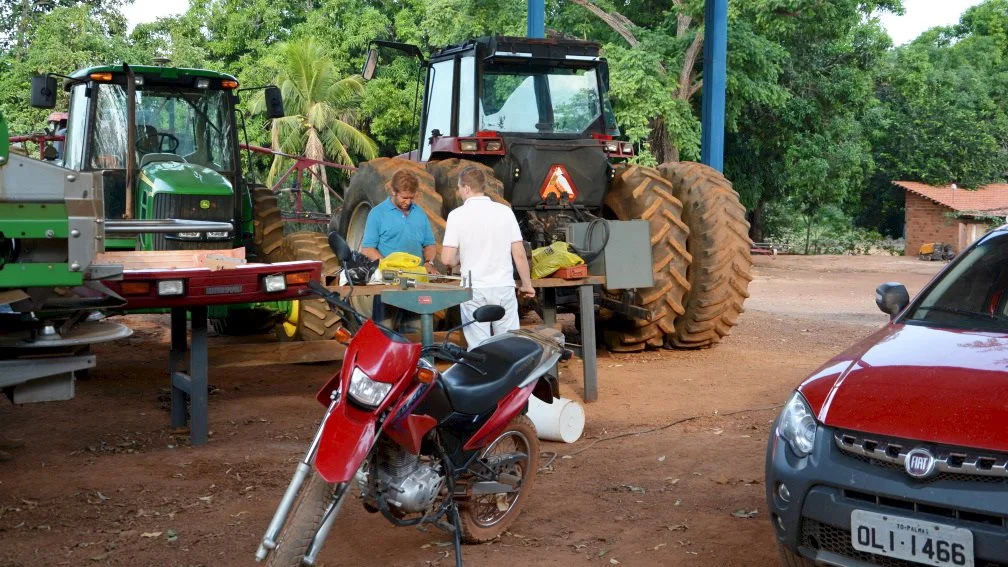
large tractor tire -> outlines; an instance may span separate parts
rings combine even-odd
[[[282,260],[281,246],[284,238],[284,225],[277,197],[271,190],[262,185],[254,185],[250,187],[253,211],[253,243],[255,247],[255,251],[265,262],[276,262]]]
[[[606,216],[619,220],[647,220],[650,226],[651,242],[651,261],[654,283],[653,287],[638,291],[635,301],[637,305],[651,311],[651,320],[632,318],[620,315],[602,313],[600,319],[606,319],[603,336],[609,349],[616,352],[640,351],[646,348],[661,348],[675,334],[675,320],[685,312],[683,299],[690,288],[686,273],[692,257],[686,248],[690,228],[681,220],[682,204],[674,195],[671,184],[655,169],[633,165],[617,167],[611,190],[605,198]]]
[[[749,225],[745,217],[745,210],[731,184],[720,172],[703,164],[690,162],[661,164],[659,171],[672,185],[673,193],[683,204],[682,218],[690,230],[686,245],[692,259],[687,272],[689,291],[685,300],[685,313],[675,321],[674,346],[682,348],[701,348],[713,345],[729,334],[744,309],[743,304],[747,297],[752,265],[750,251],[752,242],[748,236]]]
[[[344,199],[343,207],[336,228],[352,249],[359,249],[363,236],[368,214],[391,194],[391,180],[394,174],[404,167],[414,173],[418,180],[418,193],[414,202],[423,210],[429,221],[438,249],[435,261],[436,267],[444,273],[443,267],[440,263],[440,248],[445,229],[445,217],[442,212],[443,206],[442,198],[435,190],[434,178],[425,169],[423,164],[402,158],[377,158],[360,165],[352,177]],[[370,316],[372,309],[372,299],[368,298],[353,298],[351,301],[356,309],[363,314]]]
[[[434,178],[436,192],[441,196],[443,203],[442,214],[446,219],[449,212],[462,204],[457,192],[457,183],[459,174],[468,167],[475,167],[483,171],[488,181],[486,193],[494,201],[511,206],[503,197],[503,183],[496,177],[493,169],[479,162],[456,158],[450,158],[442,160],[427,162],[426,169]]]
[[[284,339],[308,341],[333,339],[342,319],[339,314],[331,309],[324,299],[313,296],[309,296],[302,299],[292,301],[289,313],[280,327],[280,331]],[[303,231],[287,235],[283,240],[279,254],[285,261],[316,260],[322,262],[322,284],[329,284],[339,271],[340,265],[338,260],[328,244],[327,236],[319,232]]]

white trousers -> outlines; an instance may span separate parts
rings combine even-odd
[[[467,326],[463,330],[469,350],[477,346],[492,336],[520,328],[518,309],[515,287],[507,286],[508,287],[472,288],[473,299],[460,305],[462,322],[467,323],[473,320],[473,314],[476,309],[485,305],[501,305],[505,310],[505,315],[501,320],[490,323],[473,323]]]

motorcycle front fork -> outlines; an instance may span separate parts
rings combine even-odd
[[[292,508],[298,494],[307,477],[311,472],[324,427],[339,400],[339,391],[337,390],[331,395],[331,402],[311,443],[305,455],[299,463],[291,480],[269,524],[256,553],[256,561],[261,563],[277,544],[277,538]],[[333,513],[326,519],[330,527],[337,513]],[[346,483],[338,489],[341,503]],[[332,504],[326,511],[327,515],[332,509]],[[312,547],[317,550],[314,539]],[[332,512],[338,512],[338,503],[337,509]]]

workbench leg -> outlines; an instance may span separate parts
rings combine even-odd
[[[579,299],[581,319],[582,353],[584,389],[584,401],[589,402],[596,401],[598,396],[597,379],[596,344],[594,306],[594,291],[592,285],[581,285],[579,289]]]
[[[185,426],[187,418],[186,403],[186,392],[175,385],[179,380],[178,376],[186,375],[179,368],[184,360],[187,349],[186,322],[186,308],[171,308],[171,349],[169,355],[169,378],[171,385],[171,427],[176,428]]]
[[[191,310],[192,347],[190,355],[190,415],[191,423],[190,434],[191,444],[195,446],[205,444],[208,439],[208,354],[207,333],[208,319],[206,306],[195,306]]]
[[[548,327],[553,327],[556,323],[556,307],[555,290],[552,288],[542,288],[543,295],[542,316],[544,325]]]

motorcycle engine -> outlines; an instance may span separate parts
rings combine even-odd
[[[389,444],[380,448],[370,466],[362,467],[357,476],[358,484],[366,503],[374,503],[376,498],[383,498],[390,510],[404,514],[426,512],[431,506],[440,492],[444,479],[436,466],[396,445]],[[378,494],[371,492],[372,486]]]

